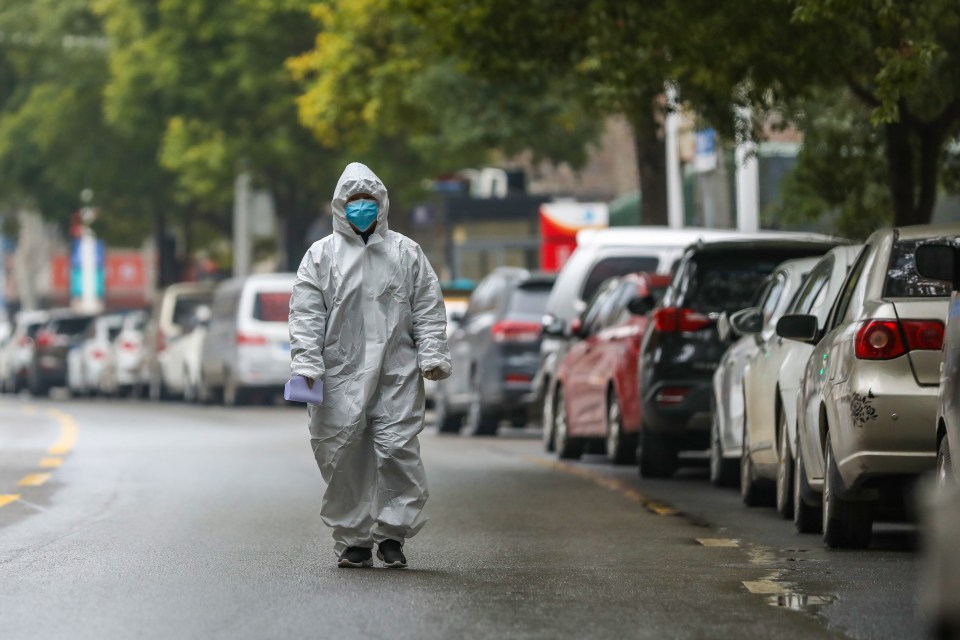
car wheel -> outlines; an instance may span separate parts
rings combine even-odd
[[[244,391],[238,383],[232,373],[228,372],[225,377],[224,385],[222,393],[223,399],[223,404],[228,407],[233,407],[242,406],[246,400],[246,395]]]
[[[635,464],[636,460],[636,442],[622,431],[622,417],[621,408],[616,391],[611,389],[608,395],[608,399],[606,415],[607,426],[606,449],[606,455],[611,463],[617,465]]]
[[[820,505],[810,504],[804,499],[804,495],[811,492],[807,484],[806,472],[802,456],[802,448],[798,446],[793,474],[793,520],[796,531],[802,534],[817,534],[822,532],[822,510]]]
[[[954,478],[951,454],[947,437],[945,434],[941,439],[938,449],[937,464],[937,488],[944,489],[948,487],[954,486]]]
[[[445,393],[439,390],[436,400],[436,407],[435,422],[440,433],[459,433],[463,425],[463,414],[459,413],[451,412]]]
[[[643,424],[640,434],[637,455],[639,462],[639,473],[642,478],[667,478],[673,475],[678,467],[678,452],[674,443],[662,435],[654,433]]]
[[[825,545],[830,548],[865,548],[869,545],[872,534],[872,521],[871,504],[867,502],[851,501],[840,498],[837,493],[840,483],[840,475],[834,457],[829,433],[828,432],[825,448],[825,470],[823,500],[823,537]]]
[[[765,483],[757,479],[750,450],[749,431],[744,424],[743,451],[740,462],[740,491],[742,500],[746,506],[751,507],[772,506],[774,499]]]
[[[497,414],[484,405],[482,399],[478,393],[471,405],[466,418],[467,428],[467,433],[472,436],[488,437],[497,435],[500,420]]]
[[[584,451],[584,442],[578,438],[570,438],[568,430],[568,414],[562,388],[558,386],[555,391],[555,414],[554,419],[556,431],[555,440],[556,450],[559,458],[564,459],[579,459],[582,455]]]
[[[724,458],[723,453],[719,423],[719,419],[715,413],[711,430],[710,469],[710,480],[716,487],[729,487],[736,486],[739,476],[739,460]]]
[[[780,420],[780,433],[778,449],[778,464],[776,484],[776,507],[779,514],[785,519],[791,519],[793,515],[793,498],[792,494],[794,465],[789,443],[789,435],[787,427],[785,412],[781,411]]]
[[[542,417],[543,429],[543,442],[545,451],[552,454],[556,449],[555,439],[556,435],[555,412],[555,392],[551,393],[549,387],[544,397]]]

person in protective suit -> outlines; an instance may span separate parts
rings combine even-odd
[[[384,184],[368,167],[351,162],[340,177],[332,202],[334,232],[310,247],[299,268],[291,299],[290,330],[293,374],[305,377],[310,385],[323,380],[323,404],[308,406],[310,436],[315,457],[327,486],[321,508],[322,521],[332,528],[339,567],[372,567],[372,546],[378,544],[378,557],[388,567],[406,567],[403,544],[427,522],[422,510],[429,495],[417,437],[423,428],[425,405],[423,378],[438,380],[450,376],[451,364],[446,338],[446,313],[438,280],[419,244],[388,228],[389,198]]]

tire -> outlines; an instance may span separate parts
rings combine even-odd
[[[472,436],[481,437],[489,437],[496,436],[499,426],[500,418],[498,414],[485,407],[478,393],[478,397],[474,400],[466,417],[467,433]]]
[[[229,407],[238,407],[247,404],[248,398],[248,394],[237,382],[232,374],[228,372],[225,377],[224,385],[222,393],[223,401],[223,405]]]
[[[774,497],[766,483],[757,479],[750,453],[749,432],[744,424],[743,451],[740,463],[740,489],[741,499],[747,507],[756,507],[773,506],[775,502]]]
[[[634,438],[622,432],[622,420],[621,407],[615,389],[609,389],[606,413],[606,454],[609,461],[615,465],[627,465],[636,463],[636,450],[637,444]]]
[[[810,492],[807,482],[805,468],[802,457],[802,448],[798,446],[793,474],[793,520],[796,531],[802,534],[820,534],[822,530],[822,509],[820,505],[811,505],[802,497]]]
[[[776,510],[785,519],[793,519],[793,479],[794,467],[793,458],[789,444],[789,436],[785,413],[780,410],[780,434],[778,448],[778,464],[776,484]]]
[[[830,437],[828,432],[824,453],[825,469],[823,500],[823,541],[828,548],[843,548],[860,549],[868,547],[872,536],[872,504],[868,502],[858,502],[845,500],[837,496],[836,491],[842,481],[833,455]]]
[[[711,432],[710,465],[710,482],[717,487],[736,487],[739,476],[739,460],[724,458],[719,427],[719,421],[715,412]]]
[[[463,414],[451,412],[445,394],[441,392],[437,394],[435,422],[439,433],[459,433],[463,425]]]
[[[937,466],[937,485],[938,489],[943,490],[949,487],[954,487],[956,483],[952,466],[952,458],[948,440],[945,434],[941,439],[938,447]]]
[[[555,441],[556,428],[555,421],[555,392],[551,393],[549,389],[545,392],[543,404],[542,423],[543,440],[544,450],[549,453],[555,452],[556,448]]]
[[[659,434],[654,433],[644,425],[641,429],[638,446],[637,455],[639,462],[639,473],[642,478],[670,478],[678,468],[678,452],[676,446],[667,438]]]
[[[584,452],[584,442],[582,439],[569,437],[568,432],[568,415],[564,396],[562,388],[558,386],[555,391],[555,412],[554,421],[556,428],[555,443],[557,455],[561,459],[566,459],[570,460],[579,459]]]

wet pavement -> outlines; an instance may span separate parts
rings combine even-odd
[[[542,455],[539,441],[520,431],[492,440],[424,434],[423,449],[431,487],[430,524],[406,546],[410,570],[335,569],[332,543],[317,514],[323,487],[311,455],[303,411],[285,408],[226,409],[126,402],[29,401],[0,397],[0,496],[20,496],[0,508],[0,631],[1,638],[678,638],[920,638],[914,598],[918,557],[913,529],[885,528],[870,552],[827,552],[813,536],[798,536],[771,511],[742,508],[735,493],[708,488],[699,470],[670,481],[640,482],[634,468],[613,468],[594,458],[569,466]],[[19,485],[25,477],[38,474],[33,484]]]

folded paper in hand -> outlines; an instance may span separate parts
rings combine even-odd
[[[322,404],[323,400],[323,384],[322,380],[315,380],[312,389],[308,386],[306,378],[302,376],[295,376],[286,383],[284,391],[284,398],[288,401],[299,402],[313,404]]]

